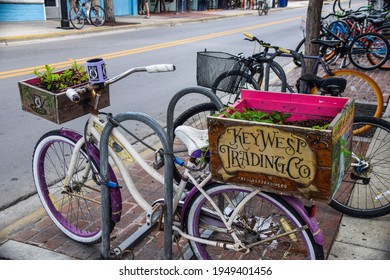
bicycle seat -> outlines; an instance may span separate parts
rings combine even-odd
[[[378,27],[382,26],[385,21],[385,18],[373,18],[369,17],[368,20],[370,22],[376,27]]]
[[[353,20],[359,22],[357,23],[362,23],[366,18],[367,16],[364,14],[353,14],[355,15],[350,15],[349,18],[351,18]]]
[[[335,77],[327,78],[323,78],[316,76],[312,74],[305,74],[298,79],[305,82],[309,85],[310,88],[317,87],[321,92],[325,94],[329,94],[333,96],[337,96],[337,95],[345,90],[347,82],[345,79],[341,78],[333,78]]]
[[[366,16],[369,18],[377,18],[375,19],[380,18],[386,18],[389,13],[390,12],[381,12],[383,13],[374,14],[370,14]]]
[[[179,126],[175,129],[175,134],[184,144],[187,147],[188,151],[188,155],[196,157],[200,157],[200,155],[196,154],[196,152],[203,148],[205,148],[209,146],[208,135],[208,130],[200,130],[189,126],[183,125]]]

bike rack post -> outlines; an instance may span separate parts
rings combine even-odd
[[[181,90],[174,95],[170,102],[168,106],[167,115],[167,130],[169,147],[169,151],[173,154],[173,139],[174,129],[173,125],[174,119],[174,110],[177,103],[180,99],[186,95],[193,93],[194,94],[200,94],[204,95],[210,99],[216,106],[218,110],[222,109],[224,106],[222,102],[216,94],[205,88],[197,87],[190,87]],[[169,232],[164,232],[165,256],[169,256],[170,260],[172,257],[172,228],[168,228]],[[166,212],[169,219],[170,224],[172,224],[173,208],[172,202],[167,205],[167,210]],[[173,197],[172,198],[173,189],[170,189],[171,201],[172,201]],[[171,184],[169,188],[174,188]]]
[[[140,121],[152,128],[161,141],[165,152],[164,157],[164,163],[165,167],[164,172],[164,182],[165,190],[164,199],[167,205],[167,209],[171,209],[171,213],[166,210],[164,212],[164,239],[165,259],[172,259],[172,234],[173,184],[173,156],[172,145],[169,145],[168,139],[165,131],[154,119],[144,113],[136,112],[127,112],[116,115],[113,122],[108,122],[104,128],[101,135],[100,150],[100,172],[103,178],[108,178],[108,141],[112,131],[115,126],[115,122],[119,123],[128,120]],[[110,218],[110,198],[108,188],[107,186],[102,186],[101,194],[102,200],[102,259],[109,259],[110,255],[110,234],[109,230]],[[171,250],[166,250],[168,246]],[[169,233],[169,239],[167,237]]]

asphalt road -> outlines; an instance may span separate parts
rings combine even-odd
[[[84,36],[70,40],[61,39],[54,41],[42,40],[36,43],[10,46],[1,48],[2,61],[0,71],[5,71],[25,69],[22,75],[2,79],[2,101],[0,107],[2,112],[0,132],[2,140],[0,146],[2,153],[0,179],[0,210],[30,195],[35,192],[31,172],[31,157],[36,141],[47,131],[59,128],[59,125],[47,121],[22,111],[17,86],[18,81],[30,78],[33,70],[45,64],[55,64],[59,70],[67,62],[75,60],[84,61],[92,57],[105,57],[109,78],[132,67],[152,64],[165,63],[175,64],[177,68],[175,72],[151,75],[142,73],[134,75],[112,86],[110,111],[114,114],[124,111],[135,110],[149,114],[165,127],[166,108],[173,95],[181,89],[196,85],[196,52],[204,49],[249,54],[253,51],[253,44],[244,40],[243,31],[251,32],[266,41],[293,49],[302,37],[300,26],[300,16],[304,13],[303,9],[275,13],[272,17],[252,16],[200,23],[195,23],[178,26],[121,33],[106,34],[98,36]],[[81,131],[86,118],[79,118],[63,125]],[[198,102],[198,95],[177,108],[179,112]]]

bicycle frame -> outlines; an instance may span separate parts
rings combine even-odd
[[[109,146],[108,149],[109,156],[113,161],[124,181],[130,193],[137,203],[146,213],[147,223],[152,224],[156,223],[158,216],[153,214],[160,209],[159,207],[150,205],[144,198],[135,185],[128,172],[126,166],[122,157]],[[76,143],[67,174],[63,185],[67,187],[69,180],[76,171],[76,160],[81,149],[85,144],[91,142],[99,147],[101,139],[101,133],[108,122],[102,123],[97,115],[91,114],[87,124],[86,137],[81,137]],[[119,130],[113,128],[110,139],[123,147],[126,152],[150,175],[156,180],[164,185],[164,176],[159,173],[153,168],[142,158],[140,154]],[[234,239],[241,244],[232,244],[216,242],[212,242],[206,239],[193,237],[186,234],[176,225],[172,228],[188,239],[192,239],[205,244],[216,246],[222,246],[234,250],[242,249],[242,245],[236,235],[232,233]],[[210,202],[214,204],[216,212],[222,217],[224,217],[221,211],[202,188],[206,185],[211,182],[211,175],[209,176],[198,185],[196,179],[191,176],[186,168],[186,173],[195,187],[193,193],[200,191]],[[178,206],[179,198],[183,195],[185,182],[181,182],[180,186],[173,184],[175,194],[174,199],[174,211]],[[243,207],[245,203],[241,202],[235,207],[237,212]],[[192,196],[188,196],[182,205],[187,205]],[[233,220],[225,223],[225,227],[230,227]],[[91,172],[90,167],[83,172]],[[182,212],[186,212],[186,207],[182,207]],[[253,195],[257,193],[259,191],[254,191]]]

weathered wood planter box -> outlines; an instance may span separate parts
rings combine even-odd
[[[242,91],[242,99],[234,104],[235,109],[250,108],[267,112],[277,111],[292,114],[288,121],[311,119],[331,119],[329,129],[321,130],[290,125],[281,125],[230,119],[222,116],[208,118],[208,124],[211,159],[211,170],[214,180],[218,181],[258,187],[266,191],[320,201],[329,201],[342,180],[345,170],[349,164],[350,156],[345,156],[343,151],[351,150],[354,103],[353,99],[311,95],[278,93],[254,91]]]
[[[91,97],[90,93],[81,95],[80,98],[80,102],[76,103],[73,102],[67,97],[65,92],[55,93],[46,90],[36,86],[39,82],[39,78],[34,78],[18,82],[21,101],[23,110],[50,121],[59,124],[66,122],[87,114],[90,112],[90,107]],[[106,107],[110,105],[109,90],[107,87],[101,97],[99,104],[99,109]],[[55,73],[62,73],[59,71]],[[85,86],[86,84],[80,85]]]

